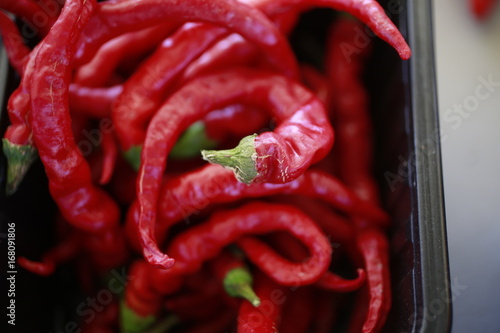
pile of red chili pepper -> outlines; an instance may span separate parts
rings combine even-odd
[[[377,183],[373,175],[373,135],[368,93],[362,77],[372,49],[371,31],[394,47],[402,59],[409,59],[411,51],[398,30],[376,0],[120,0],[12,1],[0,0],[0,25],[3,43],[20,83],[8,99],[9,126],[3,138],[3,150],[8,162],[7,192],[13,196],[33,161],[39,158],[47,175],[50,193],[57,207],[58,244],[38,258],[18,258],[19,266],[38,274],[50,275],[63,263],[70,263],[87,273],[81,275],[81,287],[89,294],[104,287],[95,278],[125,267],[128,273],[127,288],[90,321],[80,323],[83,332],[331,332],[339,321],[348,323],[348,332],[380,332],[392,305],[387,230],[391,221],[380,205]],[[319,7],[332,11],[320,67],[299,60],[289,40],[303,14]],[[18,23],[28,24],[38,35],[27,45]]]

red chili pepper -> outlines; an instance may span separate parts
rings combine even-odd
[[[409,59],[411,55],[411,51],[400,32],[387,15],[379,3],[375,0],[272,0],[274,1],[266,0],[259,1],[249,0],[250,2],[259,7],[262,11],[271,16],[275,13],[279,13],[293,8],[294,11],[305,11],[315,7],[324,7],[347,12],[360,20],[365,24],[380,38],[394,47],[402,59]]]
[[[366,200],[375,204],[379,203],[378,188],[372,174],[373,153],[372,140],[372,130],[369,112],[367,91],[362,82],[361,76],[366,60],[370,54],[371,49],[368,45],[357,53],[346,56],[340,45],[355,46],[356,35],[355,31],[361,28],[361,23],[350,18],[342,17],[332,26],[329,37],[330,47],[327,53],[327,62],[328,74],[331,79],[334,96],[332,104],[335,108],[336,120],[345,127],[339,128],[337,149],[338,159],[338,169],[342,178],[358,195]],[[357,230],[357,247],[362,257],[367,274],[367,288],[362,290],[358,297],[352,320],[351,331],[355,332],[362,326],[362,332],[377,332],[381,330],[384,324],[391,305],[391,291],[388,252],[388,242],[386,236],[376,228],[369,228],[374,224],[368,219],[354,219]],[[353,151],[360,153],[354,155]]]
[[[255,289],[257,294],[261,300],[259,307],[253,307],[249,302],[242,302],[239,310],[237,322],[238,324],[238,333],[276,333],[281,321],[282,309],[287,297],[287,291],[281,286],[275,283],[262,274],[258,274],[256,277]]]
[[[37,56],[32,83],[31,97],[32,109],[30,113],[34,139],[36,143],[49,180],[49,186],[53,197],[57,203],[63,216],[72,224],[80,229],[94,232],[105,229],[110,230],[117,226],[119,215],[118,208],[112,199],[103,191],[94,186],[91,182],[89,168],[74,141],[72,141],[71,124],[68,107],[68,93],[71,67],[69,62],[73,53],[74,45],[86,22],[90,18],[95,3],[87,0],[84,5],[78,1],[67,1],[60,17],[40,46]]]
[[[378,203],[378,188],[372,174],[373,166],[373,132],[369,110],[369,96],[362,80],[362,75],[365,64],[371,53],[371,48],[369,44],[352,54],[345,54],[344,49],[348,46],[355,47],[358,30],[363,29],[363,24],[355,19],[347,17],[341,17],[332,25],[329,35],[329,49],[327,50],[326,63],[331,89],[331,104],[334,114],[334,124],[338,124],[337,129],[337,144],[334,150],[337,160],[339,177],[363,199]]]
[[[360,294],[359,302],[363,304],[357,304],[353,313],[351,331],[356,332],[354,328],[362,326],[362,332],[366,333],[371,332],[380,332],[384,325],[392,303],[391,294],[392,296],[391,287],[389,265],[389,246],[386,235],[374,228],[361,231],[357,239],[358,247],[364,259],[367,273],[367,295]]]
[[[479,19],[485,19],[488,15],[492,13],[493,8],[497,1],[495,0],[469,0],[469,3],[470,9],[475,16]]]
[[[307,216],[294,208],[286,205],[279,205],[254,202],[233,210],[214,213],[207,222],[189,229],[176,237],[169,246],[169,251],[178,258],[175,266],[164,272],[184,272],[197,270],[206,258],[213,257],[220,252],[221,247],[236,241],[252,262],[257,263],[260,269],[282,285],[298,285],[312,283],[320,278],[329,265],[332,250],[330,245],[322,233]],[[249,233],[260,234],[280,230],[289,232],[306,246],[310,255],[306,261],[298,264],[292,263],[280,257],[272,250],[265,249],[266,255],[270,258],[272,256],[273,263],[264,260],[256,255],[259,251],[246,246],[247,241],[243,242],[239,238]],[[307,266],[309,270],[299,275],[292,274]],[[259,248],[264,249],[264,245],[262,243]]]
[[[320,171],[309,170],[296,180],[283,184],[270,184],[264,183],[247,185],[237,181],[234,177],[232,172],[217,165],[207,165],[202,168],[172,179],[162,186],[158,208],[159,214],[155,227],[157,236],[161,243],[170,227],[176,223],[203,209],[209,204],[233,202],[240,199],[273,195],[278,194],[298,194],[321,199],[336,209],[353,216],[362,216],[374,221],[387,221],[386,213],[369,203],[360,200],[342,183],[332,176]],[[126,222],[127,237],[139,248],[137,239],[145,229],[138,229],[139,210],[137,201],[129,210]]]
[[[78,68],[75,74],[74,82],[84,86],[93,87],[100,87],[108,84],[112,75],[123,59],[133,57],[142,57],[155,49],[161,42],[164,39],[174,31],[178,27],[170,22],[168,22],[137,31],[126,33],[115,38],[102,45],[90,62]]]
[[[159,251],[155,242],[154,228],[161,178],[166,167],[166,158],[177,138],[188,125],[200,119],[213,109],[236,103],[251,104],[271,111],[280,123],[273,133],[263,133],[256,138],[252,135],[244,140],[249,149],[238,162],[248,164],[243,167],[232,164],[232,168],[238,168],[238,177],[245,178],[247,183],[253,180],[272,180],[283,183],[299,176],[304,172],[308,165],[321,158],[331,147],[333,140],[333,133],[321,104],[312,94],[293,81],[278,75],[256,71],[241,69],[199,78],[185,85],[169,98],[152,120],[148,128],[148,133],[144,145],[138,183],[138,198],[140,209],[139,226],[144,253],[150,263],[170,267],[173,263],[172,259]],[[221,154],[215,154],[205,151],[205,158]],[[224,90],[224,95],[216,94]]]
[[[105,2],[100,4],[88,26],[82,33],[76,58],[84,62],[90,55],[95,53],[94,49],[107,40],[126,32],[136,30],[162,22],[169,18],[176,21],[193,22],[201,22],[218,24],[240,34],[248,40],[261,47],[270,58],[275,66],[292,77],[297,76],[298,68],[293,54],[286,40],[262,12],[252,7],[234,0],[217,1],[197,0],[184,1],[174,0],[166,2],[162,0],[145,0],[138,2],[131,0],[123,0],[121,1]]]
[[[361,216],[375,220],[383,220],[387,219],[386,213],[371,204],[359,200],[346,186],[333,176],[317,170],[308,170],[300,177],[293,181],[283,184],[266,184],[268,183],[246,185],[236,181],[232,175],[231,171],[216,165],[207,165],[195,171],[172,179],[162,187],[159,211],[158,228],[162,234],[174,223],[186,218],[204,208],[210,203],[229,203],[240,199],[273,195],[278,194],[298,194],[309,197],[318,198],[329,204],[334,208],[352,216]]]
[[[56,20],[58,13],[56,12],[47,12],[38,3],[28,0],[18,0],[14,1],[10,0],[0,0],[0,8],[17,16],[21,21],[30,25],[31,32],[41,37],[46,36]]]
[[[10,63],[15,70],[20,76],[24,71],[24,66],[26,62],[30,52],[29,48],[24,44],[24,41],[17,27],[13,21],[2,11],[0,11],[0,35],[1,33],[3,47],[5,48]]]
[[[359,289],[365,284],[366,278],[366,272],[362,269],[357,269],[357,277],[353,279],[346,279],[338,275],[328,271],[314,284],[322,289],[342,293],[351,292]],[[307,250],[299,243],[295,240],[290,238],[287,234],[279,233],[275,233],[271,238],[273,246],[278,249],[281,253],[285,253],[288,257],[297,262],[305,262],[308,258]],[[249,257],[254,253],[261,253],[261,258],[266,256],[262,253],[266,253],[267,249],[263,246],[262,242],[251,237],[246,237],[236,243],[242,246],[242,241],[245,242],[244,247],[245,252]],[[307,266],[302,267],[307,270]]]
[[[169,253],[176,257],[176,264],[168,270],[153,267],[144,263],[134,265],[131,274],[139,276],[130,282],[125,293],[127,309],[143,317],[151,315],[156,316],[162,295],[167,295],[178,289],[184,275],[198,271],[204,262],[217,256],[224,247],[240,239],[243,235],[267,233],[280,230],[289,232],[306,245],[311,255],[304,263],[293,264],[284,259],[278,259],[274,254],[274,262],[280,265],[272,267],[269,262],[260,262],[261,260],[252,256],[251,261],[257,261],[260,268],[273,279],[283,285],[295,286],[314,282],[322,276],[329,266],[331,254],[331,248],[327,240],[308,217],[292,207],[284,205],[277,205],[255,202],[233,210],[217,212],[206,222],[184,231],[174,239],[168,248]],[[299,275],[295,274],[304,266],[308,266],[308,270]],[[272,251],[265,252],[272,255]]]
[[[82,86],[76,83],[72,83],[69,87],[69,107],[72,113],[77,113],[100,119],[105,118],[110,119],[111,113],[111,106],[114,100],[120,95],[123,90],[123,85],[117,85],[109,87],[105,87],[97,88]]]

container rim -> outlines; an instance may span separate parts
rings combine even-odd
[[[418,228],[418,255],[420,263],[419,272],[422,281],[419,305],[421,314],[416,324],[420,326],[417,331],[423,333],[449,332],[451,330],[452,300],[450,284],[444,199],[439,128],[439,119],[434,51],[434,44],[432,20],[432,0],[422,1],[415,1],[409,0],[406,5],[407,13],[408,40],[413,52],[412,56],[406,65],[412,83],[410,89],[413,139],[414,146],[411,148],[415,155],[414,175],[411,180],[416,186],[416,204],[413,208],[420,222]]]

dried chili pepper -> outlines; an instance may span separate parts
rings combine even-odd
[[[320,102],[316,100],[312,94],[293,81],[275,74],[245,69],[232,70],[194,79],[173,94],[156,114],[150,124],[144,145],[138,183],[138,200],[140,209],[139,224],[144,255],[150,263],[167,267],[173,264],[172,259],[159,251],[155,241],[154,226],[162,174],[166,167],[166,158],[177,138],[188,125],[200,119],[213,109],[236,103],[251,104],[271,111],[280,123],[273,133],[268,132],[260,135],[246,137],[244,145],[247,150],[236,163],[246,163],[245,167],[232,164],[239,178],[247,183],[253,180],[272,180],[283,183],[299,176],[304,172],[308,165],[324,156],[333,143],[333,132]],[[205,157],[222,155],[205,152]],[[224,95],[216,94],[224,90]]]

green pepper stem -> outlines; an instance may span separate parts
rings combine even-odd
[[[126,305],[123,299],[120,304],[120,325],[123,333],[142,333],[147,329],[155,322],[156,318],[153,314],[145,317],[137,314],[131,309]]]
[[[128,150],[123,153],[124,158],[135,171],[138,171],[140,167],[141,161],[141,159],[142,145],[137,145],[130,147]]]
[[[211,163],[221,165],[232,170],[239,181],[244,183],[249,184],[255,179],[258,174],[256,168],[256,162],[257,154],[255,148],[255,140],[257,133],[249,136],[244,137],[235,148],[226,150],[203,150],[202,153],[203,159]]]
[[[38,156],[36,148],[32,145],[20,145],[12,143],[7,139],[3,138],[2,141],[3,145],[2,149],[7,159],[7,173],[6,194],[11,195],[16,191],[24,178],[30,167]]]
[[[226,275],[223,282],[225,290],[230,296],[235,297],[240,297],[245,299],[249,301],[252,305],[256,307],[260,305],[260,299],[255,293],[251,286],[253,281],[252,277],[248,270],[242,267],[238,267],[230,270]]]

